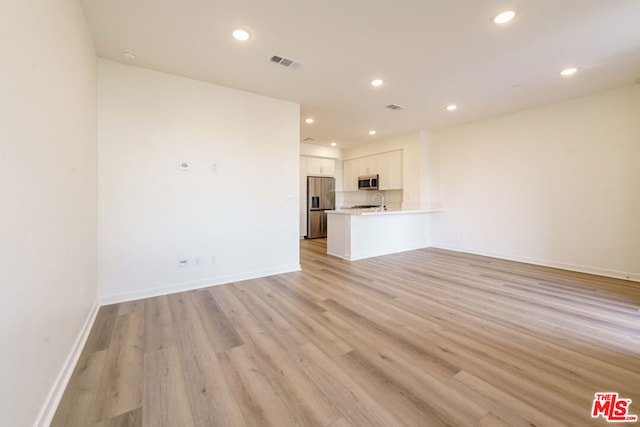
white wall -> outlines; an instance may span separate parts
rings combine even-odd
[[[97,196],[96,57],[81,8],[76,0],[66,0],[53,2],[25,0],[4,2],[0,16],[1,41],[0,46],[0,147],[0,278],[3,306],[0,312],[0,345],[1,351],[0,412],[6,425],[25,426],[38,422],[44,423],[56,406],[55,396],[65,385],[65,368],[73,367],[72,351],[96,302],[96,216]]]
[[[298,221],[299,139],[299,106],[292,103],[104,60],[99,60],[99,294],[102,302],[113,302],[299,269]],[[188,257],[188,267],[179,269],[177,261]],[[188,161],[191,170],[182,172],[177,165]]]
[[[403,172],[403,192],[402,209],[426,209],[440,206],[438,186],[438,178],[437,149],[432,141],[430,133],[426,131],[420,131],[388,139],[343,150],[343,159],[345,160],[397,150],[402,150],[403,154],[402,162]]]
[[[434,215],[433,232],[434,246],[550,265],[602,274],[640,279],[640,86],[636,85],[449,129],[433,134],[440,151],[441,189],[445,212]]]

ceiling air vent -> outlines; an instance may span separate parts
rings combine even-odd
[[[302,63],[294,60],[292,59],[282,57],[277,55],[274,55],[269,58],[269,62],[291,69],[297,69],[301,67]]]
[[[386,106],[387,109],[396,110],[403,110],[407,108],[405,107],[400,105],[394,104],[390,104]]]
[[[303,139],[304,142],[313,142],[317,140],[317,138],[313,137],[308,137]]]

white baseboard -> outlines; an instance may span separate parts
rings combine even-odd
[[[270,276],[298,271],[301,271],[301,267],[298,263],[297,265],[286,266],[233,275],[224,276],[189,282],[180,283],[135,291],[109,295],[99,297],[100,306],[130,301],[180,292],[204,288],[207,287]]]
[[[640,282],[640,273],[635,273],[612,270],[589,266],[585,266],[573,264],[533,258],[512,255],[487,251],[482,251],[466,249],[437,244],[430,247],[441,249],[490,257],[520,262],[571,271],[632,281]]]
[[[46,427],[50,426],[58,406],[84,347],[100,307],[97,300],[96,300],[87,317],[60,372],[59,373],[35,421],[34,426],[39,427]]]

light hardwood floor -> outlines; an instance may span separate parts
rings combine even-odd
[[[349,263],[326,255],[324,240],[301,241],[302,272],[282,275],[109,306],[101,308],[86,345],[55,416],[53,426],[367,426],[503,426],[607,425],[603,419],[589,417],[595,392],[612,391],[633,400],[630,412],[640,415],[640,284],[435,249],[420,250]]]

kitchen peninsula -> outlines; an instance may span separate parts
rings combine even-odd
[[[430,246],[430,228],[431,214],[442,209],[408,210],[396,210],[380,211],[368,209],[362,210],[347,210],[327,211],[328,222],[327,253],[343,259],[351,261],[394,253],[423,248]]]

